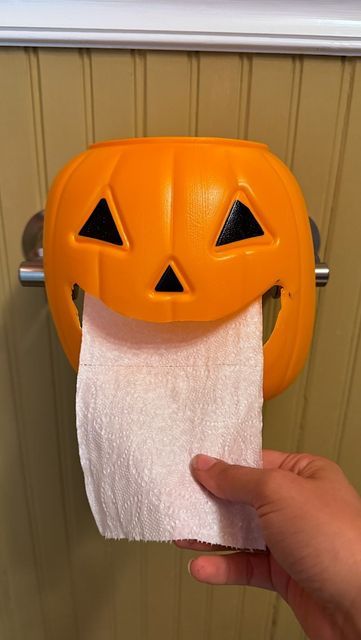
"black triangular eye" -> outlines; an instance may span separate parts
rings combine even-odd
[[[155,288],[155,291],[160,292],[183,292],[184,290],[182,285],[170,264],[168,265],[161,277]]]
[[[236,200],[233,204],[222,230],[216,242],[216,246],[224,245],[246,239],[264,235],[264,233],[261,227],[248,207],[238,200]]]
[[[101,198],[95,208],[86,222],[83,226],[78,235],[99,240],[121,246],[123,242],[114,221],[107,202],[105,198]]]

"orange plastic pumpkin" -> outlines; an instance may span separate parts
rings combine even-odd
[[[281,288],[281,310],[272,334],[264,347],[264,396],[269,399],[290,384],[304,363],[312,335],[315,299],[314,257],[308,218],[301,192],[293,176],[283,163],[262,144],[235,140],[199,138],[147,138],[112,141],[94,145],[66,165],[56,179],[49,194],[45,218],[44,259],[47,294],[59,336],[65,351],[74,368],[78,366],[81,337],[79,319],[72,298],[72,290],[75,283],[120,314],[152,322],[191,321],[207,321],[221,318],[244,308],[276,284]]]

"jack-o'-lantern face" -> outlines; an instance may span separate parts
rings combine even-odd
[[[50,193],[46,211],[44,249],[46,284],[51,308],[63,346],[72,363],[76,368],[80,346],[81,330],[71,297],[73,285],[77,284],[118,313],[150,322],[207,321],[221,318],[244,308],[274,285],[281,287],[282,308],[272,335],[265,347],[265,392],[269,397],[288,384],[303,364],[311,336],[314,308],[314,270],[312,242],[303,200],[294,178],[283,164],[262,145],[232,140],[192,138],[150,138],[119,141],[95,145],[69,163],[58,176]],[[267,383],[267,375],[277,380]]]

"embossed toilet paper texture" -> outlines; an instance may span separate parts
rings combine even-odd
[[[219,500],[197,484],[190,473],[189,464],[193,455],[201,452],[235,463],[261,467],[262,391],[263,360],[262,337],[262,309],[260,300],[241,313],[217,322],[182,322],[163,324],[144,322],[124,317],[110,310],[100,300],[85,294],[83,317],[83,333],[77,385],[77,429],[81,463],[83,468],[88,499],[100,532],[107,538],[164,541],[179,539],[193,539],[240,548],[265,548],[256,514],[251,507]]]

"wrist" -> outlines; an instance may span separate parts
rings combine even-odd
[[[359,640],[361,637],[361,615],[360,596],[359,596],[361,588],[361,568],[360,571],[360,577],[358,581],[358,587],[350,581],[350,595],[346,600],[344,606],[339,611],[336,617],[340,630],[342,640]]]

